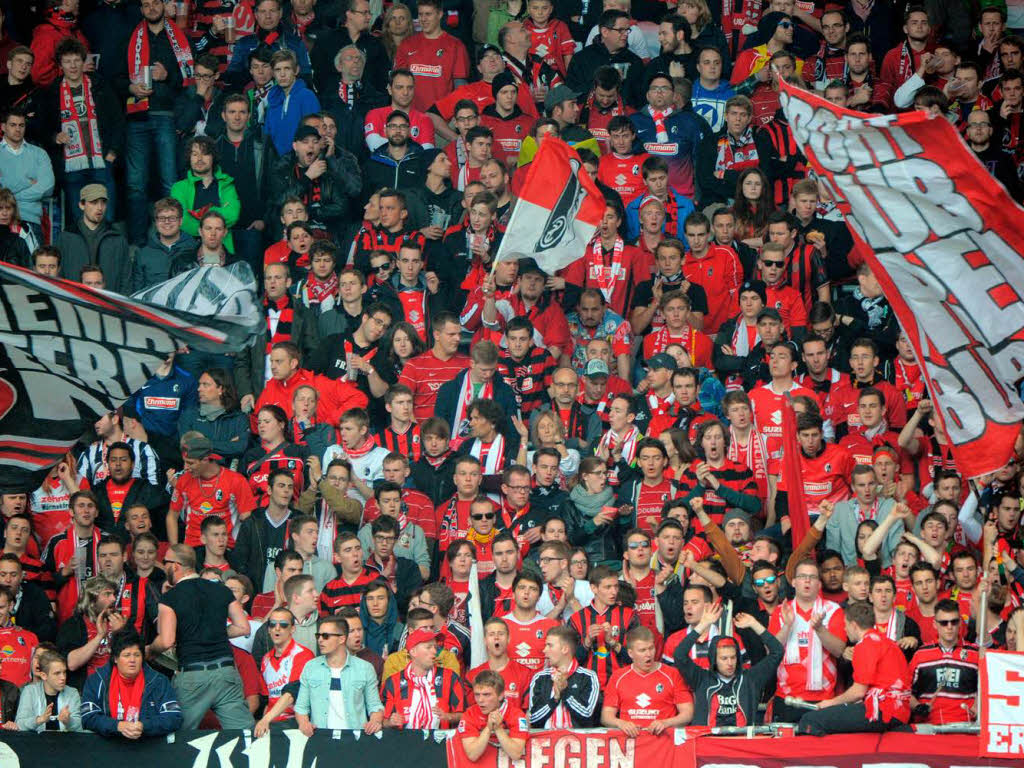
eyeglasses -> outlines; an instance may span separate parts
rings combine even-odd
[[[765,266],[782,268],[786,264],[785,260],[775,261],[777,260],[767,260],[762,258],[762,262]]]
[[[775,583],[779,577],[776,574],[771,576],[762,578],[754,579],[753,583],[755,587],[761,587]]]
[[[960,618],[953,619],[947,619],[943,620],[935,619],[934,621],[936,625],[943,626],[954,626],[960,624]]]
[[[176,222],[181,220],[181,217],[174,215],[164,215],[156,217],[156,221],[162,223],[171,223]]]
[[[543,565],[562,560],[564,558],[550,556],[546,557],[539,557],[539,564]]]
[[[282,628],[280,629],[288,628],[292,626],[292,622],[285,620],[271,620],[267,622],[270,629],[277,628]]]
[[[392,543],[397,540],[395,536],[377,535],[373,537],[375,541],[383,543]]]
[[[793,22],[786,20],[784,20],[779,22],[777,26],[784,29],[788,29],[793,27]]]
[[[177,561],[165,559],[162,561],[162,565],[166,566],[172,564],[179,564],[178,561]]]
[[[620,27],[608,27],[607,29],[618,34],[629,34],[631,27],[628,26],[624,28]]]
[[[669,86],[650,86],[648,90],[655,92],[669,92],[673,91],[673,87]]]
[[[644,541],[638,541],[634,542],[628,542],[628,549],[633,550],[648,548],[651,546],[650,542]]]
[[[471,519],[479,521],[480,520],[493,520],[496,515],[493,511],[489,513],[475,513],[471,515]]]
[[[334,637],[344,637],[345,635],[338,633],[333,633],[319,632],[315,634],[316,639],[320,640],[329,638]]]
[[[510,485],[506,486],[509,491],[524,492],[529,492],[532,488],[528,485],[518,485],[514,486]]]
[[[216,78],[216,74],[214,73],[205,74],[196,72],[194,76],[196,79],[207,80],[213,80]]]

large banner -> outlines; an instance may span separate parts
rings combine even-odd
[[[49,278],[0,261],[0,488],[5,492],[31,492],[38,488],[47,472],[100,416],[116,409],[151,377],[168,356],[184,345],[218,352],[241,349],[260,325],[255,303],[255,282],[228,270],[207,267],[191,271],[169,282],[171,288],[161,294],[159,286],[149,302],[92,289],[74,282]]]
[[[980,754],[996,757],[1014,757],[1024,760],[1024,653],[1002,652],[989,651],[982,657],[981,674],[980,718],[981,726]]]
[[[797,144],[843,214],[862,255],[869,262],[914,349],[961,471],[970,478],[996,470],[1008,462],[1024,411],[1024,407],[1012,384],[1024,375],[1024,267],[1021,223],[1024,213],[991,176],[948,121],[915,111],[892,116],[870,116],[837,107],[816,96],[783,83],[782,103]]]

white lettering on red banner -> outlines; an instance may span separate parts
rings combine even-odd
[[[996,757],[1024,757],[1024,653],[1000,652],[989,651],[982,660],[981,735],[980,753],[985,756]]]

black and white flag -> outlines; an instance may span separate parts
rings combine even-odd
[[[241,350],[261,328],[252,271],[205,267],[193,270],[145,292],[147,302],[89,288],[78,283],[46,277],[0,261],[0,492],[31,492],[39,486],[46,473],[99,417],[119,407],[151,377],[168,355],[184,346],[211,351]]]

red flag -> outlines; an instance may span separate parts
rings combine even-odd
[[[1024,241],[1021,235],[1022,210],[988,172],[949,121],[917,111],[891,116],[869,115],[843,109],[783,82],[781,98],[795,141],[841,211],[862,256],[868,262],[911,343],[959,469],[969,478],[998,470],[1010,460],[1024,414],[1024,405],[1013,384],[1024,369]]]
[[[581,258],[604,214],[605,206],[603,195],[585,169],[576,151],[559,139],[547,136],[542,142],[532,161],[495,260],[512,260],[527,256],[534,258],[539,266],[550,275]]]
[[[800,446],[797,437],[796,416],[790,395],[786,394],[782,409],[783,420],[782,429],[783,480],[786,487],[788,514],[790,520],[792,545],[795,550],[803,540],[810,528],[810,523],[806,499],[804,495]]]

